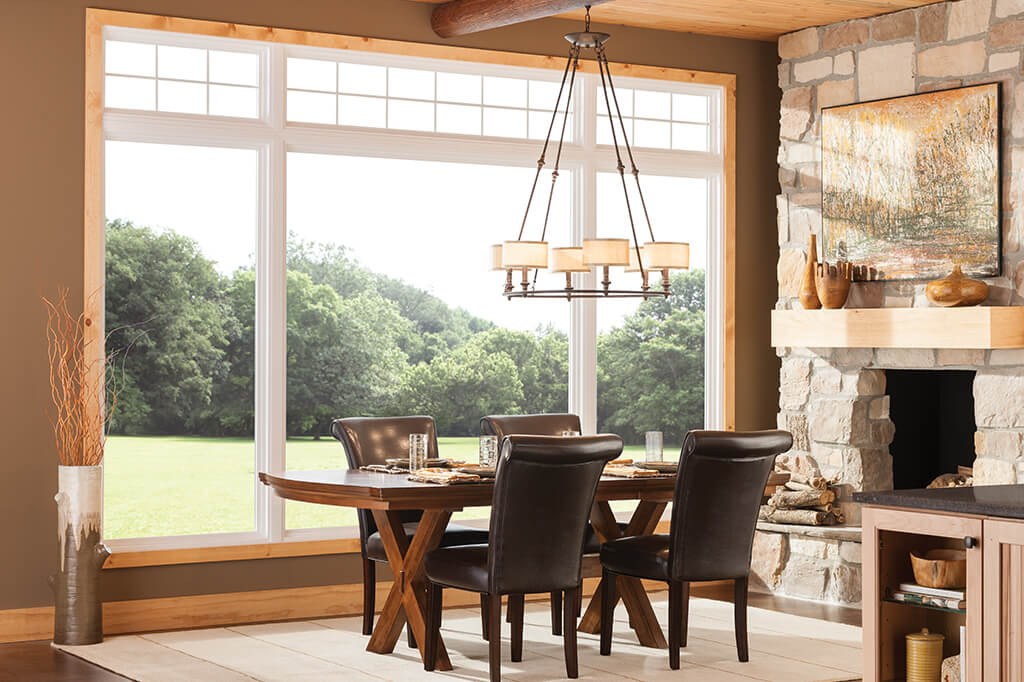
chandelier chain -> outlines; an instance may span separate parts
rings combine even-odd
[[[625,203],[629,220],[631,232],[633,237],[633,247],[636,253],[638,266],[642,277],[646,281],[647,273],[643,261],[636,232],[635,223],[624,176],[625,167],[622,160],[615,128],[615,119],[612,113],[612,107],[606,80],[606,70],[607,72],[607,82],[611,82],[611,74],[606,60],[603,56],[603,49],[599,48],[596,50],[599,70],[611,131],[613,144],[617,160],[617,168],[623,188]],[[615,106],[617,113],[619,108],[616,100]],[[628,145],[623,129],[624,142]],[[621,111],[618,118],[621,124]]]
[[[537,169],[534,177],[517,240],[522,240],[530,210],[541,172],[545,164],[547,150],[558,112],[558,105],[561,101],[564,88],[569,71],[574,61],[574,54],[578,61],[579,49],[574,46],[570,48],[569,58],[564,69],[561,82],[546,137],[537,164]],[[568,102],[565,110],[568,111]]]
[[[622,132],[624,145],[631,164],[631,173],[635,180],[638,194],[650,235],[652,241],[656,241],[639,178],[640,172],[635,161],[626,131],[613,82],[610,73],[610,67],[607,56],[603,48],[597,49],[598,60],[604,63],[604,67],[608,74],[608,84],[615,107],[617,116]]]

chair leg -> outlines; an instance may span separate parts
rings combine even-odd
[[[508,596],[508,611],[512,614],[511,633],[511,660],[514,662],[520,662],[522,658],[524,618],[524,594],[516,594]]]
[[[552,591],[550,595],[551,625],[552,635],[559,636],[563,635],[562,628],[562,592],[558,591]]]
[[[500,666],[501,664],[501,597],[498,593],[493,595],[487,595],[490,601],[489,610],[489,616],[490,620],[489,627],[489,664],[490,678],[491,682],[500,682],[501,676]]]
[[[482,637],[486,642],[489,638],[489,608],[490,602],[487,594],[481,593],[480,597],[481,627]]]
[[[424,647],[424,670],[429,671],[434,671],[436,662],[442,609],[443,589],[440,585],[431,583],[428,588],[427,603],[427,624]]]
[[[603,567],[602,572],[601,613],[600,655],[611,655],[611,643],[614,614],[614,607],[617,596],[616,581],[615,575]]]
[[[683,581],[681,584],[681,627],[680,646],[684,648],[687,646],[688,630],[688,612],[690,593],[690,582]]]
[[[578,678],[578,662],[577,639],[577,615],[573,609],[568,608],[569,604],[575,603],[581,588],[577,587],[565,591],[565,598],[564,602],[566,606],[564,610],[563,639],[564,653],[567,677],[573,679]]]
[[[407,643],[409,648],[416,648],[417,644],[410,624],[407,623],[406,626],[407,639]]]
[[[583,603],[582,587],[576,589],[576,601],[575,599],[576,617],[579,618],[582,614],[582,601]]]
[[[747,621],[748,577],[735,579],[734,613],[735,631],[738,659],[741,663],[749,661]]]
[[[376,569],[375,562],[368,558],[362,557],[363,569],[363,612],[362,635],[372,635],[375,606],[376,580]]]
[[[681,646],[682,614],[682,584],[678,581],[669,581],[669,639],[668,643],[669,655],[669,665],[671,670],[678,670],[680,666],[680,659],[679,650]]]

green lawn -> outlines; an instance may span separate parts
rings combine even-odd
[[[148,537],[255,530],[254,483],[254,444],[251,440],[232,438],[110,436],[107,441],[104,484],[105,489],[104,534],[106,538]],[[342,446],[332,439],[293,439],[288,441],[286,453],[288,468],[293,470],[346,468]],[[288,529],[356,525],[355,510],[302,503],[286,502],[286,521]],[[476,462],[478,440],[474,437],[438,438],[441,456]],[[481,518],[487,516],[488,508],[473,508],[459,513],[454,518]],[[626,446],[625,457],[643,457],[643,446]],[[630,509],[633,502],[615,503],[614,508]],[[677,448],[666,447],[666,458],[674,458]]]

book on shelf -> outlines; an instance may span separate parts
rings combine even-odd
[[[893,600],[905,603],[930,606],[949,609],[962,610],[966,610],[966,600],[962,599],[950,598],[919,594],[902,590],[891,591],[890,596]]]
[[[930,596],[963,600],[966,596],[966,589],[929,588],[915,583],[900,583],[898,589],[901,591]]]

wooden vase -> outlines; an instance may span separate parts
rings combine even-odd
[[[961,268],[958,264],[948,277],[930,282],[926,287],[926,295],[929,300],[936,305],[944,307],[951,307],[972,306],[980,304],[988,297],[989,289],[988,285],[984,282],[966,277],[962,272]]]
[[[55,595],[54,628],[54,643],[64,645],[83,645],[103,642],[102,606],[99,590],[101,568],[111,551],[102,543],[102,494],[103,472],[101,465],[93,466],[59,466],[59,491],[55,497],[58,508],[58,538],[60,550],[59,571],[50,578]]]
[[[842,261],[830,266],[827,261],[816,266],[815,275],[815,286],[820,304],[827,309],[835,309],[842,308],[845,304],[849,294],[853,275],[853,268],[851,263]]]
[[[809,238],[808,254],[799,291],[799,299],[804,309],[817,309],[821,308],[821,303],[816,289],[815,276],[817,261],[816,234],[811,234]]]

